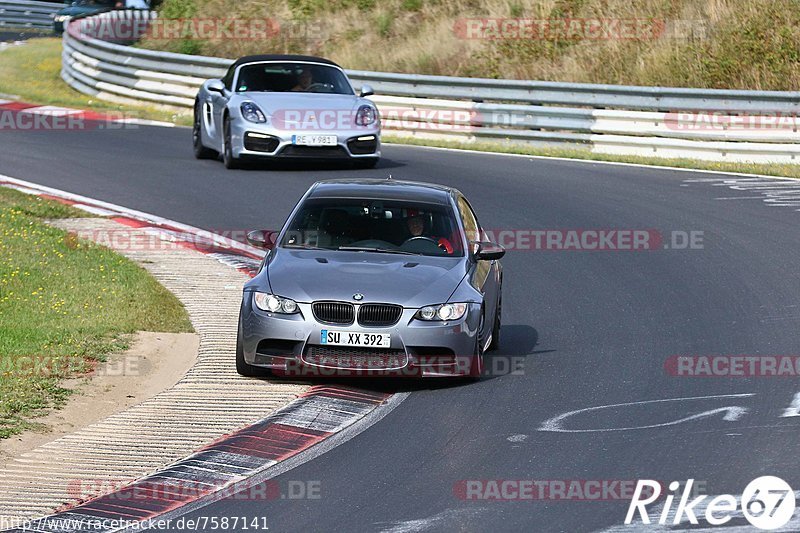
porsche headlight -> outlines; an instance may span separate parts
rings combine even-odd
[[[378,114],[376,109],[372,106],[368,105],[361,105],[358,110],[355,119],[356,124],[360,126],[368,126],[376,122],[378,118]]]
[[[262,111],[255,103],[251,102],[244,102],[240,107],[242,115],[244,119],[250,122],[257,123],[266,123],[267,121],[266,117]]]
[[[426,306],[422,308],[415,314],[415,318],[426,321],[444,321],[457,320],[463,317],[466,312],[468,307],[468,303],[449,303],[438,305]]]
[[[256,307],[264,311],[282,314],[293,314],[299,312],[298,304],[293,300],[281,297],[269,293],[255,292],[253,297]]]

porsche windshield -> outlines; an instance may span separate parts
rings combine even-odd
[[[281,243],[285,248],[318,248],[337,250],[458,257],[463,256],[463,248],[457,223],[449,206],[403,201],[368,199],[326,199],[308,199],[296,214],[289,225]]]
[[[354,91],[346,77],[340,69],[330,66],[305,63],[253,63],[240,67],[236,85],[236,92],[278,92],[323,93],[349,95],[353,95]]]

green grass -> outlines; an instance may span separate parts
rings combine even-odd
[[[385,134],[381,136],[383,142],[389,143],[448,148],[476,151],[527,155],[536,156],[612,162],[632,163],[645,165],[673,167],[690,169],[752,174],[760,174],[779,177],[800,178],[800,165],[784,164],[766,164],[704,161],[686,158],[667,158],[603,154],[593,153],[586,149],[576,148],[535,148],[516,143],[498,141],[494,142],[466,142],[420,139]]]
[[[485,0],[164,0],[160,9],[163,18],[199,17],[204,18],[277,19],[281,25],[307,24],[311,31],[306,35],[274,36],[263,40],[220,38],[193,41],[177,39],[145,40],[143,47],[176,51],[189,49],[198,54],[233,58],[250,53],[308,53],[322,55],[352,69],[444,75],[636,85],[771,90],[800,90],[800,0],[549,0],[543,1]],[[640,21],[642,32],[632,39],[612,31],[608,38],[548,32],[521,38],[471,38],[455,29],[466,19],[502,19],[511,17],[540,21]]]
[[[126,348],[131,334],[140,331],[188,332],[192,330],[187,313],[178,300],[141,267],[106,248],[77,239],[65,232],[46,225],[42,220],[87,215],[83,212],[61,204],[0,187],[0,439],[37,426],[35,417],[62,405],[71,392],[60,385],[63,378],[83,374],[109,354]]]
[[[28,40],[25,45],[12,47],[0,52],[0,94],[16,96],[22,101],[37,104],[66,106],[117,114],[124,113],[126,116],[186,124],[191,122],[189,109],[184,113],[178,113],[149,106],[125,106],[98,100],[73,90],[60,77],[62,44],[59,38],[43,38]]]

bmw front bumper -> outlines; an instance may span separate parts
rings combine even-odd
[[[479,304],[471,304],[466,314],[460,320],[443,322],[414,319],[417,309],[404,309],[400,319],[395,325],[386,327],[364,327],[355,322],[349,325],[325,324],[316,320],[309,303],[298,303],[299,313],[289,315],[264,312],[253,305],[252,293],[248,291],[244,295],[241,311],[241,341],[245,362],[254,366],[267,368],[277,375],[335,377],[361,376],[426,377],[452,377],[469,375],[475,353],[481,309]],[[361,333],[389,333],[391,337],[391,348],[334,347],[323,345],[321,341],[323,329]]]

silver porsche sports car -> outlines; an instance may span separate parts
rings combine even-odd
[[[331,61],[316,57],[292,55],[261,55],[244,57],[236,61],[221,80],[215,79],[206,81],[198,92],[194,108],[193,142],[195,157],[200,158],[217,158],[221,152],[226,168],[237,168],[242,160],[251,158],[350,159],[357,167],[370,168],[376,165],[380,157],[380,118],[375,104],[367,99],[374,91],[366,84],[357,95],[343,69]]]
[[[239,374],[256,376],[266,371],[284,375],[322,376],[381,375],[427,377],[466,376],[477,378],[482,374],[484,351],[499,345],[503,248],[488,241],[468,200],[457,190],[439,185],[395,180],[353,179],[318,181],[303,196],[280,231],[257,230],[248,234],[249,243],[269,250],[257,275],[244,286],[237,341],[236,364]]]

